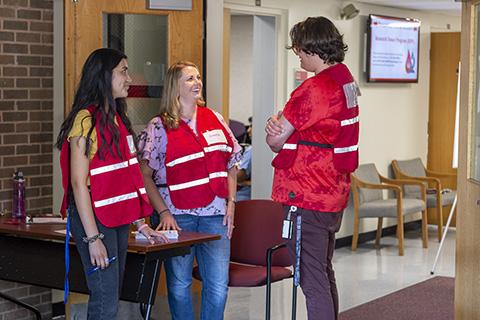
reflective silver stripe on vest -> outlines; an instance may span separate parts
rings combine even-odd
[[[352,146],[340,148],[334,148],[334,153],[345,153],[355,151],[359,150],[358,149],[358,145],[354,145]]]
[[[174,191],[188,188],[204,184],[209,183],[209,179],[210,180],[207,176],[207,178],[204,178],[188,182],[174,185],[170,185],[169,188],[170,191]]]
[[[228,175],[228,173],[224,171],[220,172],[218,172],[210,173],[209,176],[210,179],[221,177],[227,177]]]
[[[341,126],[351,125],[358,122],[359,120],[359,116],[357,116],[355,117],[350,119],[342,120],[341,122]]]
[[[285,143],[282,148],[283,149],[293,150],[297,149],[297,144]]]
[[[136,191],[134,192],[125,194],[106,199],[97,201],[94,201],[94,206],[97,208],[104,206],[113,204],[119,202],[131,199],[136,198],[138,197],[138,193]]]
[[[178,164],[186,162],[203,157],[204,157],[204,152],[200,152],[186,156],[178,158],[166,164],[167,167],[172,167]]]
[[[208,178],[204,178],[184,183],[169,186],[170,191],[174,191],[188,188],[204,184],[209,183],[210,179],[212,179],[222,177],[227,177],[229,173],[222,171],[224,172],[218,172],[210,173]]]
[[[146,189],[144,188],[139,188],[140,194],[146,194]]]
[[[112,171],[120,169],[127,168],[128,166],[128,161],[123,161],[125,162],[122,162],[110,165],[100,167],[93,169],[90,170],[90,174],[91,176],[95,175]]]
[[[132,157],[129,161],[130,166],[131,165],[138,164],[138,160],[135,156],[133,159]]]
[[[232,150],[232,148],[227,145],[214,145],[216,146],[212,146],[206,147],[204,148],[204,152],[222,151],[223,152],[231,152]]]

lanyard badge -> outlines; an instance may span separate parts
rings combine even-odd
[[[288,211],[287,218],[284,220],[283,221],[282,234],[282,238],[287,239],[292,239],[293,231],[293,222],[291,219],[291,213],[297,211],[297,207],[295,206],[290,206],[289,213]]]

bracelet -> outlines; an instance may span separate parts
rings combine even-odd
[[[234,197],[230,197],[226,199],[228,204],[228,202],[233,202],[235,205],[236,201],[236,198]]]
[[[145,223],[145,218],[141,218],[139,219],[138,219],[132,222],[132,223],[130,224],[135,225],[140,222]]]
[[[163,210],[158,213],[159,217],[160,216],[164,213],[170,210],[167,208]]]
[[[99,240],[104,239],[104,234],[102,233],[100,233],[91,237],[83,237],[82,239],[84,243],[88,243],[89,244],[94,243],[96,240],[101,239]]]

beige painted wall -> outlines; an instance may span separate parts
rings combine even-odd
[[[361,127],[360,138],[360,163],[375,163],[380,173],[386,176],[390,175],[390,163],[392,159],[406,159],[420,156],[426,164],[427,154],[427,140],[429,85],[429,64],[430,32],[460,31],[460,16],[427,13],[418,11],[404,10],[363,4],[351,1],[345,2],[330,0],[317,1],[307,0],[262,0],[262,8],[288,9],[288,30],[297,22],[309,16],[325,16],[332,20],[344,36],[345,41],[349,47],[345,62],[359,83],[362,93],[360,100]],[[366,84],[363,70],[364,48],[364,33],[366,29],[366,19],[369,14],[377,14],[402,17],[410,17],[420,19],[422,23],[421,27],[419,65],[419,84]],[[286,68],[287,78],[287,97],[293,89],[293,73],[295,68],[299,68],[298,58],[290,51],[287,55],[287,64]],[[339,16],[340,9],[344,3],[354,3],[356,7],[360,9],[360,15],[351,20],[341,20]],[[337,237],[352,235],[353,222],[351,209],[347,208],[345,212],[342,228]],[[376,229],[376,222],[373,218],[361,222],[361,232],[370,231]],[[229,0],[225,3],[250,6],[254,6],[254,0]],[[420,214],[415,214],[405,220],[408,221],[420,219]],[[388,221],[383,225],[394,225],[395,221]],[[446,29],[448,23],[451,29]]]

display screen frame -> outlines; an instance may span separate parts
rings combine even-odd
[[[372,83],[418,83],[419,77],[419,70],[420,62],[418,58],[420,49],[420,30],[421,24],[420,20],[411,18],[394,17],[374,14],[370,14],[368,18],[367,27],[367,47],[366,68],[367,82]],[[393,58],[389,63],[392,64],[392,71],[386,76],[388,68],[383,66],[377,67],[372,62],[374,58],[379,60],[379,56],[375,54],[372,49],[376,42],[376,40],[372,37],[377,34],[372,27],[372,23],[383,20],[401,24],[404,23],[412,25],[411,29],[416,32],[416,38],[414,44],[416,40],[416,47],[412,52],[414,62],[407,71],[407,61],[410,54],[410,50],[408,48],[407,56],[399,58],[399,54],[397,54],[393,51],[390,53],[384,53],[387,59],[389,54],[398,61],[396,63],[397,71],[400,63],[405,66],[405,72],[409,72],[401,77],[401,73],[395,72],[393,65],[396,65]],[[392,37],[387,40],[392,43],[392,48],[402,49],[402,48],[402,44],[398,45],[396,39]],[[415,73],[415,77],[409,77],[408,73]],[[403,46],[412,46],[412,44],[406,43]]]

